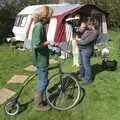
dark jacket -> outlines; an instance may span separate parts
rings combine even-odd
[[[89,48],[87,47],[93,48],[94,46],[94,44],[98,36],[98,32],[96,30],[92,30],[90,31],[85,31],[81,37],[78,41],[78,45],[80,50],[82,49]]]

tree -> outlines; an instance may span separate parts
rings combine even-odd
[[[83,3],[93,4],[102,9],[109,13],[108,19],[108,23],[109,27],[120,27],[120,9],[119,11],[120,5],[120,0],[113,0],[115,1],[111,0],[81,0],[82,4]]]
[[[36,0],[8,0],[10,1],[6,0],[0,0],[0,9],[1,7],[0,12],[0,29],[1,27],[0,32],[0,40],[3,40],[1,39],[9,35],[10,34],[12,34],[12,28],[14,24],[15,18],[18,12],[27,6],[35,4],[38,4]],[[48,0],[39,0],[40,2],[40,4],[47,3],[48,3]]]

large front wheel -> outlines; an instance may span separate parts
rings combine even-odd
[[[80,93],[80,89],[81,90],[78,82],[75,77],[70,74],[58,74],[56,75],[50,79],[48,86],[46,90],[46,96],[49,104],[54,108],[58,110],[66,110],[70,109],[76,105],[79,99],[81,91]]]

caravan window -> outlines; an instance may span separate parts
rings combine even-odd
[[[17,26],[24,27],[26,23],[27,19],[27,16],[29,15],[19,15],[16,17],[15,24],[13,25]]]
[[[20,16],[18,14],[15,20],[14,26],[18,26],[19,24]]]
[[[23,27],[25,26],[27,19],[27,15],[23,15],[25,16],[21,16],[21,19],[20,26]]]

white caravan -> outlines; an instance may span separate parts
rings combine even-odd
[[[66,37],[65,32],[64,26],[65,28],[65,26],[62,21],[64,21],[66,16],[73,14],[79,14],[81,17],[81,15],[90,16],[94,16],[98,19],[100,27],[100,31],[102,34],[102,39],[103,39],[107,40],[106,35],[107,37],[107,30],[106,15],[107,13],[93,5],[86,4],[88,5],[72,4],[67,3],[63,4],[52,4],[38,5],[34,5],[26,7],[17,14],[13,29],[12,31],[13,31],[15,37],[13,37],[15,41],[23,41],[24,43],[24,47],[29,48],[30,48],[31,40],[32,29],[34,25],[34,23],[32,20],[32,14],[38,12],[39,8],[42,6],[47,6],[45,5],[52,7],[53,11],[53,16],[50,21],[47,34],[47,38],[48,40],[58,42],[65,41]],[[10,39],[11,38],[6,39],[9,41]]]

